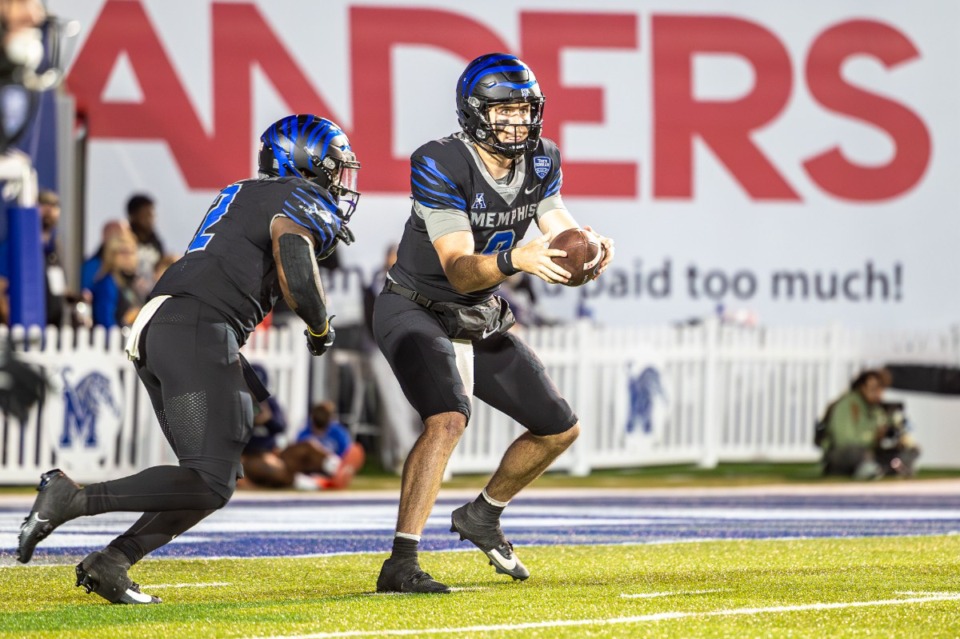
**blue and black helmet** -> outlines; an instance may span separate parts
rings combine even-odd
[[[262,134],[258,162],[259,173],[264,177],[278,177],[295,176],[309,180],[326,190],[338,199],[342,216],[345,222],[349,219],[356,207],[360,194],[357,188],[357,175],[360,165],[343,130],[332,121],[309,114],[289,115],[274,123]]]
[[[471,62],[460,77],[457,87],[457,111],[459,123],[466,134],[478,144],[506,157],[516,157],[537,147],[541,133],[543,110],[545,98],[531,69],[514,55],[501,53],[492,53],[480,56]],[[498,104],[520,103],[525,101],[531,105],[531,122],[523,125],[527,130],[526,139],[516,143],[502,142],[497,136],[489,117],[490,108]]]

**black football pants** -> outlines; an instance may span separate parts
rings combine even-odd
[[[126,553],[132,563],[179,535],[228,502],[234,491],[241,471],[240,455],[253,430],[253,400],[242,373],[237,336],[218,312],[199,301],[173,297],[160,307],[141,336],[137,371],[148,392],[164,434],[181,465],[153,467],[126,478],[86,486],[87,515],[116,511],[134,511],[145,513],[130,529],[110,544]]]
[[[376,300],[374,310],[374,332],[377,343],[394,372],[407,399],[423,419],[445,412],[461,412],[469,419],[471,411],[471,401],[457,367],[454,346],[433,312],[393,292],[383,291]],[[547,436],[562,433],[574,426],[579,420],[547,374],[543,365],[534,351],[513,333],[508,332],[473,342],[474,364],[474,395],[494,408],[510,416],[534,435]]]

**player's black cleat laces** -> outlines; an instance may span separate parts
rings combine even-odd
[[[452,525],[450,530],[459,534],[461,540],[468,540],[486,554],[497,573],[509,575],[516,580],[525,580],[530,576],[530,572],[519,559],[513,549],[513,545],[505,538],[498,522],[493,525],[481,521],[471,513],[469,503],[453,511],[451,519]]]
[[[131,580],[127,574],[129,560],[119,551],[109,548],[104,551],[95,551],[84,558],[76,567],[77,587],[84,587],[88,594],[95,593],[112,603],[121,604],[157,604],[162,602],[159,598],[141,592],[139,585]]]
[[[377,581],[377,592],[418,593],[447,593],[452,592],[448,586],[435,580],[428,574],[421,569],[416,559],[397,560],[389,557],[384,563]]]
[[[38,494],[31,511],[21,524],[18,542],[17,559],[20,563],[28,563],[32,557],[37,544],[44,539],[59,525],[79,515],[72,506],[74,499],[81,490],[79,486],[58,469],[53,469],[43,474],[37,488]]]

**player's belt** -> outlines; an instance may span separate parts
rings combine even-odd
[[[403,286],[387,278],[384,287],[384,291],[392,292],[402,296],[428,309],[432,307],[435,302],[413,290]]]

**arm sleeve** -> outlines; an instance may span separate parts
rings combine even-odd
[[[289,293],[295,303],[294,310],[313,332],[319,333],[325,329],[327,321],[326,303],[315,257],[307,237],[293,233],[286,233],[279,237],[279,254]]]

